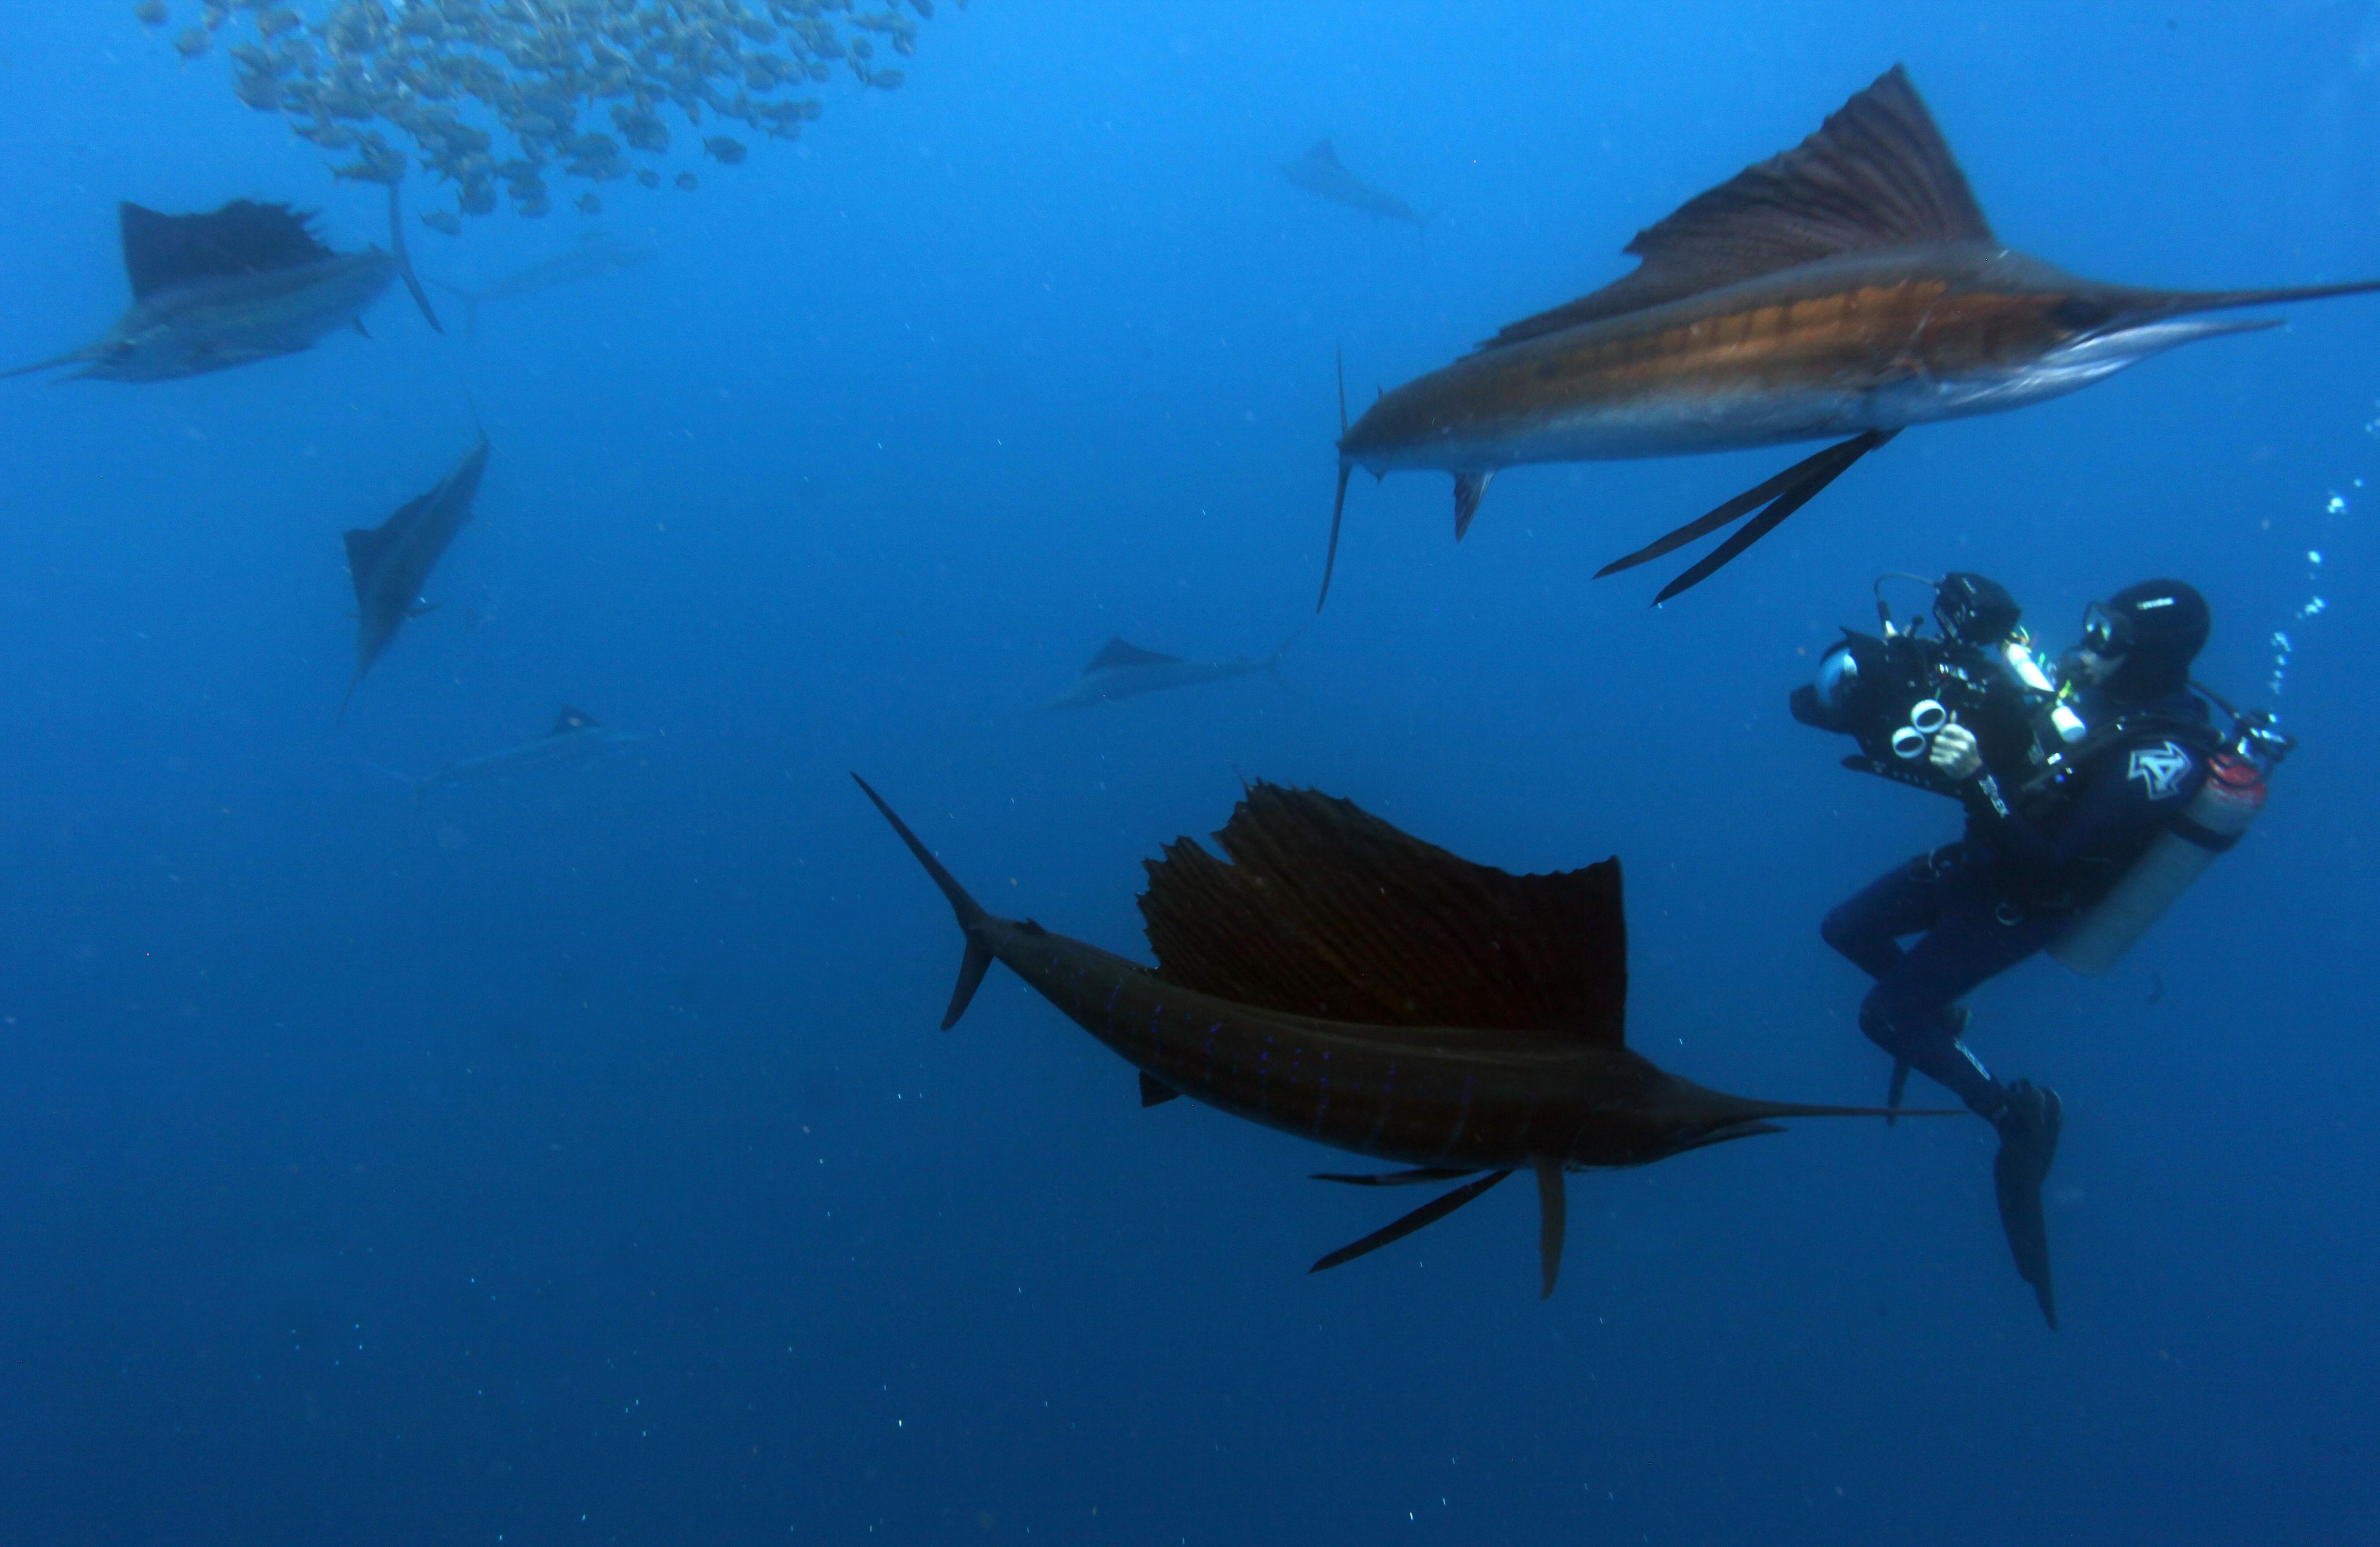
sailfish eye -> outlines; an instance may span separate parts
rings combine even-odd
[[[2050,310],[2051,320],[2059,327],[2072,333],[2082,334],[2095,332],[2115,320],[2119,313],[2117,308],[2106,302],[2079,296],[2068,296],[2058,301]]]

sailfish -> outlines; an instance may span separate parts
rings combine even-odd
[[[71,364],[82,368],[59,380],[166,381],[304,351],[332,330],[349,325],[363,333],[362,313],[400,277],[433,331],[443,332],[406,252],[397,184],[389,183],[390,248],[341,252],[327,248],[311,230],[312,214],[283,204],[235,199],[212,212],[168,215],[128,201],[119,205],[120,246],[133,303],[105,336],[61,356],[1,372],[9,377]]]
[[[1639,267],[1585,297],[1512,323],[1457,362],[1388,392],[1348,428],[1342,379],[1338,484],[1322,594],[1327,598],[1350,472],[1430,469],[1452,474],[1458,541],[1499,471],[1519,465],[1693,454],[1837,437],[1828,446],[1597,573],[1625,571],[1742,521],[1743,525],[1658,592],[1666,601],[1725,565],[1866,455],[1913,425],[2014,408],[2073,392],[2183,343],[2277,325],[2205,313],[2374,291],[2380,281],[2222,292],[2162,290],[2090,281],[2000,245],[1948,145],[1901,66],[1896,65],[1795,147],[1694,198],[1627,245]]]
[[[872,788],[857,781],[952,904],[966,944],[943,1029],[955,1025],[996,959],[1135,1069],[1144,1107],[1185,1095],[1246,1120],[1405,1168],[1382,1174],[1320,1173],[1315,1179],[1367,1186],[1460,1181],[1462,1185],[1312,1264],[1317,1273],[1375,1251],[1454,1212],[1522,1169],[1537,1181],[1541,1294],[1553,1293],[1566,1234],[1565,1173],[1584,1168],[1634,1166],[1777,1130],[1779,1118],[1886,1115],[1886,1109],[1773,1102],[1728,1094],[1667,1073],[1625,1045],[1626,943],[1619,860],[1551,875],[1517,876],[1470,862],[1412,837],[1342,799],[1257,782],[1216,838],[1229,864],[1185,837],[1150,863],[1140,905],[1156,968],[982,908]]]
[[[407,502],[377,527],[346,530],[343,538],[357,600],[357,662],[340,709],[343,715],[348,699],[407,621],[431,608],[419,596],[431,572],[471,514],[471,507],[489,459],[490,446],[483,431],[473,447],[431,490]]]

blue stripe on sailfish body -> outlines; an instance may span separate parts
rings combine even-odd
[[[1716,572],[1871,452],[1911,426],[2014,408],[2070,393],[2187,342],[2275,325],[2204,313],[2374,291],[2380,280],[2269,290],[2162,291],[2083,279],[2001,245],[1949,147],[1900,66],[1853,97],[1804,142],[1691,199],[1627,245],[1640,266],[1597,292],[1508,326],[1466,357],[1385,393],[1342,435],[1325,596],[1350,473],[1430,469],[1453,476],[1458,538],[1497,472],[1520,465],[1694,454],[1815,440],[1836,442],[1603,570],[1625,570],[1742,522],[1742,526],[1659,593],[1664,600]]]

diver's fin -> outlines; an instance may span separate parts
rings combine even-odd
[[[2033,1287],[2050,1330],[2058,1326],[2042,1190],[2053,1163],[2062,1127],[2062,1104],[2056,1092],[2020,1082],[2009,1089],[2010,1109],[2000,1118],[2001,1143],[1994,1162],[1994,1180],[2002,1224],[2021,1277]]]
[[[967,937],[960,973],[950,1005],[941,1026],[950,1030],[961,1018],[993,959],[991,947],[979,938],[976,931],[991,919],[906,825],[862,778],[855,773],[851,776],[892,827],[944,894]]]
[[[1458,473],[1454,475],[1454,532],[1458,543],[1464,537],[1495,475],[1493,470],[1475,473]]]
[[[1871,429],[1819,452],[1640,550],[1609,563],[1597,573],[1598,578],[1644,563],[1712,533],[1761,506],[1766,505],[1730,538],[1663,588],[1655,598],[1656,606],[1693,586],[1735,558],[1816,495],[1862,457],[1892,439],[1899,429]]]
[[[1475,1199],[1511,1175],[1511,1169],[1495,1170],[1416,1209],[1386,1227],[1318,1260],[1308,1271],[1313,1274],[1339,1265],[1388,1245],[1446,1216]]]
[[[1476,1167],[1419,1167],[1395,1172],[1369,1174],[1347,1174],[1330,1173],[1314,1174],[1308,1178],[1345,1184],[1373,1187],[1408,1185],[1454,1179],[1476,1174]]]
[[[392,179],[388,186],[392,245],[391,251],[399,273],[421,312],[434,332],[443,335],[445,332],[433,308],[423,286],[413,268],[405,244],[398,182]]]
[[[1893,1126],[1902,1106],[1905,1089],[1912,1065],[1903,1059],[1896,1059],[1889,1081],[1886,1106],[1888,1110],[1887,1126]]]
[[[1181,1093],[1153,1078],[1145,1070],[1138,1072],[1138,1085],[1141,1106],[1146,1108],[1164,1104],[1178,1098]]]
[[[1557,1156],[1538,1155],[1532,1158],[1539,1190],[1541,1233],[1541,1299],[1549,1299],[1557,1284],[1566,1232],[1566,1192],[1562,1162]]]

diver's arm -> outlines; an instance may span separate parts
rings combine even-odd
[[[2006,860],[2042,876],[2059,874],[2087,857],[2124,851],[2186,804],[2204,777],[2202,762],[2164,800],[2152,799],[2145,783],[2128,776],[2122,747],[2106,752],[2091,773],[2069,816],[2053,838],[1999,797],[1987,771],[1980,773],[1965,786],[1973,826]]]

